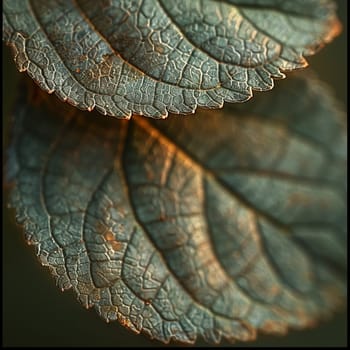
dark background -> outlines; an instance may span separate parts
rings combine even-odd
[[[3,346],[68,346],[101,347],[136,346],[153,347],[162,346],[161,343],[151,341],[141,335],[137,336],[125,329],[115,322],[107,324],[101,320],[93,310],[87,311],[79,305],[71,291],[63,293],[56,287],[46,268],[42,267],[35,256],[34,249],[26,245],[20,227],[15,224],[15,210],[3,208],[3,327]],[[346,107],[347,85],[347,0],[338,0],[339,11],[338,12],[344,28],[342,34],[315,56],[308,58],[310,65],[317,73],[319,77],[333,87],[336,96]],[[318,328],[304,331],[290,331],[287,336],[277,337],[260,335],[255,343],[236,344],[242,346],[266,346],[270,347],[295,346],[345,346],[347,342],[347,316],[345,312],[335,316],[331,321],[321,324]],[[7,134],[8,122],[16,92],[16,84],[20,75],[16,70],[8,48],[3,45],[3,107],[4,145],[8,138]],[[197,347],[208,345],[201,340],[196,343]],[[231,346],[224,341],[220,346]],[[7,194],[5,190],[3,197],[5,203]]]

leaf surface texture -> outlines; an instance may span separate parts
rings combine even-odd
[[[206,0],[178,0],[174,1],[158,0],[137,1],[125,0],[100,1],[90,0],[5,0],[3,4],[3,41],[12,46],[16,65],[20,71],[26,71],[43,89],[84,110],[96,109],[101,113],[127,119],[133,114],[163,119],[169,112],[179,114],[194,113],[197,107],[220,108],[224,102],[244,102],[252,96],[252,90],[270,90],[273,86],[273,78],[284,78],[283,72],[306,66],[304,56],[312,54],[339,33],[340,25],[336,17],[334,2],[327,0],[296,1],[292,0],[228,0],[224,1]]]
[[[128,328],[165,342],[173,340],[192,344],[199,335],[216,344],[223,337],[231,341],[254,339],[257,330],[270,333],[284,333],[288,327],[304,328],[329,315],[340,305],[346,294],[346,202],[345,198],[346,160],[346,131],[344,114],[338,111],[327,90],[315,79],[305,80],[296,77],[284,82],[274,92],[243,105],[230,106],[216,112],[200,111],[196,117],[180,118],[171,115],[167,121],[150,120],[139,117],[126,121],[102,119],[66,106],[64,115],[51,101],[47,104],[39,89],[29,102],[23,95],[17,107],[13,129],[12,144],[9,151],[8,179],[13,185],[11,205],[17,209],[17,221],[23,224],[27,241],[34,246],[42,264],[48,266],[60,289],[73,289],[79,300],[85,307],[93,307],[107,321],[117,320]]]

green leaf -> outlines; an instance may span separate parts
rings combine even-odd
[[[62,99],[84,110],[96,109],[101,113],[127,119],[133,114],[143,115],[156,118],[165,118],[169,112],[179,114],[194,113],[197,107],[221,108],[224,102],[243,102],[252,97],[252,90],[270,90],[273,86],[273,78],[284,78],[283,72],[306,66],[306,62],[303,56],[312,54],[339,33],[340,25],[336,17],[334,4],[331,0],[285,1],[272,0],[180,1],[151,0],[145,1],[110,1],[4,0],[3,17],[3,40],[13,48],[16,65],[20,71],[26,71],[45,91],[54,92]]]
[[[27,241],[34,246],[42,264],[49,268],[61,290],[72,288],[84,307],[92,307],[107,321],[117,320],[126,327],[164,342],[175,340],[185,343],[193,343],[199,335],[210,342],[218,343],[223,338],[230,340],[253,340],[257,331],[282,334],[288,329],[307,327],[337,310],[346,297],[346,127],[344,114],[338,111],[328,91],[315,79],[306,80],[296,77],[280,84],[280,88],[247,104],[231,106],[217,112],[200,111],[196,117],[180,119],[171,115],[167,121],[152,121],[139,117],[126,121],[98,118],[94,115],[69,108],[62,114],[50,98],[47,102],[38,91],[28,102],[23,96],[17,105],[8,165],[8,181],[13,184],[11,205],[17,209],[17,221],[23,224]]]

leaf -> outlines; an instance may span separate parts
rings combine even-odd
[[[222,338],[245,341],[254,339],[257,330],[269,333],[285,333],[288,327],[301,328],[311,326],[340,307],[346,295],[346,203],[345,199],[346,159],[346,128],[344,114],[339,112],[327,90],[315,79],[305,80],[296,77],[284,83],[272,93],[240,106],[228,106],[219,112],[200,111],[197,117],[179,119],[172,115],[167,121],[150,121],[137,116],[131,121],[107,120],[69,108],[62,114],[50,98],[47,102],[38,90],[29,103],[23,98],[18,104],[9,154],[8,179],[13,185],[11,205],[17,209],[17,220],[24,225],[26,241],[33,245],[42,264],[48,266],[61,290],[72,288],[85,308],[92,307],[107,321],[117,320],[128,328],[164,342],[175,340],[185,343],[193,343],[199,335],[210,342],[218,343]]]
[[[16,64],[20,71],[26,71],[45,91],[54,92],[62,99],[81,109],[91,111],[94,107],[101,113],[128,119],[133,114],[165,119],[169,112],[178,114],[194,113],[197,107],[221,108],[224,102],[244,102],[252,96],[252,90],[270,90],[273,86],[273,78],[284,78],[283,72],[306,66],[304,55],[311,55],[340,32],[340,24],[336,18],[334,2],[327,0],[294,1],[289,0],[281,1],[273,0],[179,1],[103,1],[5,0],[3,11],[3,40],[12,47]]]

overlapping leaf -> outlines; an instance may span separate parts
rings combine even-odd
[[[195,117],[180,119],[171,116],[167,121],[152,121],[138,117],[131,121],[103,120],[93,115],[71,109],[63,117],[51,103],[36,102],[35,108],[22,99],[18,104],[9,156],[9,177],[14,186],[11,205],[17,208],[18,222],[23,223],[27,241],[34,245],[41,263],[49,267],[61,289],[73,288],[83,306],[92,307],[107,321],[117,320],[127,327],[165,342],[172,340],[192,343],[199,335],[211,342],[219,342],[222,337],[231,340],[249,340],[255,337],[257,330],[282,334],[288,327],[299,328],[310,326],[336,309],[346,296],[346,205],[345,198],[346,136],[345,120],[318,81],[295,78],[285,82],[271,94],[260,96],[245,105],[227,107],[217,113],[202,111]]]
[[[4,0],[4,40],[13,47],[16,64],[20,71],[26,71],[46,91],[55,92],[59,97],[84,110],[96,109],[101,113],[124,118],[137,114],[157,118],[166,117],[168,113],[193,113],[197,107],[220,108],[224,102],[241,102],[251,98],[252,90],[270,90],[273,86],[273,78],[285,77],[282,72],[306,66],[304,55],[310,55],[339,32],[340,26],[335,14],[334,3],[329,0],[298,1],[294,0],[228,0],[224,1],[204,0],[150,0],[144,1],[118,0],[106,1],[84,0],[67,1],[51,0]]]

